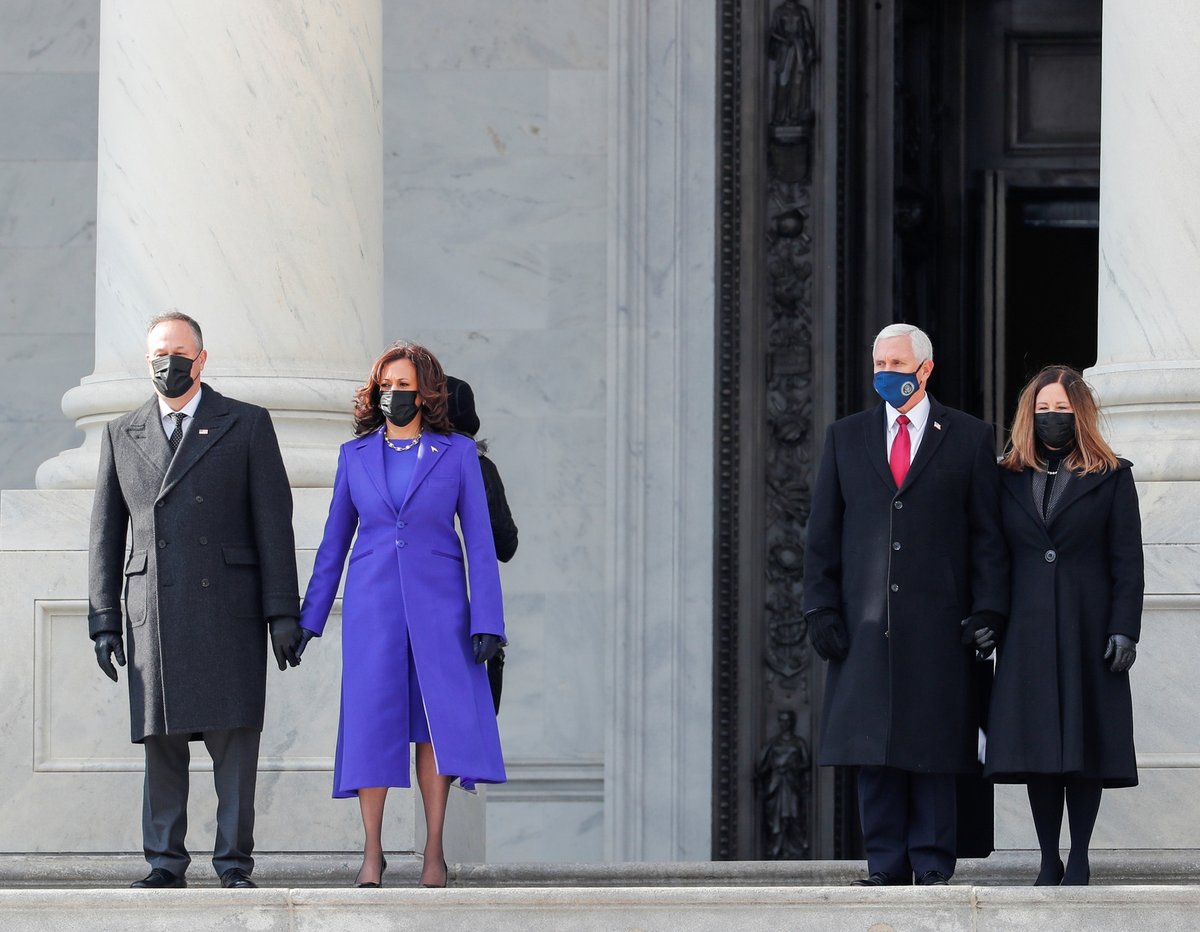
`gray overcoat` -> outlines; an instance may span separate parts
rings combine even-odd
[[[89,573],[89,633],[121,632],[123,588],[132,741],[140,742],[146,735],[178,734],[247,727],[261,730],[264,715],[268,618],[300,614],[290,488],[269,413],[263,408],[226,398],[205,384],[195,417],[173,459],[161,422],[157,398],[106,425],[91,522]],[[127,557],[127,529],[132,525],[132,547]]]

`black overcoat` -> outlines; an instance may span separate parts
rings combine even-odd
[[[264,716],[268,618],[299,615],[291,493],[270,416],[265,409],[226,398],[205,384],[194,419],[173,459],[161,422],[156,397],[135,411],[111,421],[104,431],[91,525],[89,569],[89,633],[122,632],[122,593],[125,589],[125,629],[132,740],[138,742],[146,736],[245,727],[261,730]],[[127,531],[132,528],[132,547],[127,557]]]
[[[829,427],[814,493],[805,554],[804,603],[806,613],[821,608],[836,608],[847,623],[850,645],[846,660],[829,662],[818,763],[825,765],[878,765],[918,772],[963,773],[978,769],[978,718],[972,702],[972,649],[961,644],[961,620],[974,611],[1008,612],[1008,562],[998,519],[998,482],[992,428],[977,419],[932,400],[924,436],[901,489],[896,488],[888,466],[884,405],[840,420]]]
[[[1002,471],[1002,522],[1012,561],[1012,612],[998,655],[990,715],[985,774],[1001,782],[1022,782],[1031,774],[1069,774],[1102,780],[1107,787],[1130,786],[1137,783],[1129,673],[1113,674],[1103,656],[1111,633],[1139,638],[1144,584],[1143,557],[1138,501],[1129,462],[1123,461],[1117,470],[1071,477],[1046,522],[1033,493],[1033,471]]]

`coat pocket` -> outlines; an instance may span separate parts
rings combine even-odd
[[[124,571],[126,578],[126,615],[131,627],[138,627],[145,624],[147,617],[147,554],[145,550],[136,550],[131,552]]]
[[[352,565],[359,560],[374,553],[374,548],[364,550],[357,550],[352,553],[348,565]]]
[[[224,580],[226,611],[234,617],[263,619],[258,550],[252,545],[229,544],[222,547],[225,565]]]
[[[460,563],[464,563],[464,556],[460,553],[457,554],[444,551],[435,550],[431,550],[431,554],[438,556],[458,561]]]

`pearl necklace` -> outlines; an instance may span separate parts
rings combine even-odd
[[[385,443],[393,450],[397,452],[404,452],[411,449],[419,443],[422,435],[419,432],[416,437],[411,439],[406,445],[399,446],[394,443],[384,434]]]

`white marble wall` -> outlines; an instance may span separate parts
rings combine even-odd
[[[0,0],[0,488],[32,488],[37,465],[59,451],[77,445],[82,435],[61,415],[62,394],[92,367],[94,326],[98,27],[100,0]]]
[[[606,321],[608,0],[515,0],[501,5],[482,0],[422,0],[385,6],[385,332],[427,343],[450,372],[472,382],[484,436],[490,440],[521,535],[520,550],[503,572],[510,648],[500,723],[511,783],[489,795],[489,860],[599,860],[603,859],[604,647],[607,326]]]

